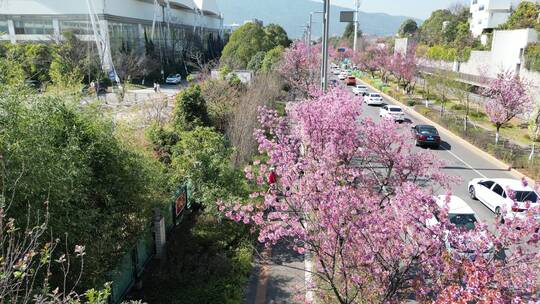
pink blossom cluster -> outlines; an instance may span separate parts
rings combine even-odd
[[[494,223],[492,230],[481,224],[469,231],[463,231],[449,222],[447,208],[439,209],[432,196],[440,188],[446,189],[456,180],[440,172],[443,164],[430,153],[414,151],[409,138],[391,121],[376,122],[360,118],[361,107],[345,90],[333,89],[327,93],[289,106],[285,117],[270,109],[261,108],[259,118],[262,128],[255,131],[260,153],[266,157],[264,162],[256,162],[244,171],[247,178],[258,185],[261,190],[252,194],[249,201],[230,203],[218,202],[219,208],[227,218],[251,225],[258,235],[258,241],[268,246],[284,241],[300,254],[309,251],[315,265],[314,271],[319,283],[320,298],[339,303],[390,303],[405,302],[410,294],[420,301],[439,303],[459,303],[469,301],[481,303],[522,303],[537,300],[540,265],[538,225],[533,216],[540,210],[529,210],[525,217]],[[269,185],[266,177],[272,170],[278,175],[277,183]],[[504,258],[494,258],[503,252],[507,254]],[[435,215],[439,223],[431,224]]]

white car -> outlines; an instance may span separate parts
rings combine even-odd
[[[522,181],[513,179],[491,179],[477,178],[470,181],[468,185],[468,191],[471,198],[479,200],[487,207],[494,212],[499,217],[503,211],[507,212],[506,216],[510,218],[515,217],[522,217],[524,213],[529,207],[536,206],[539,202],[538,193],[531,187],[523,184]]]
[[[395,121],[404,121],[405,117],[403,110],[401,107],[392,105],[384,105],[380,110],[380,117],[388,119],[392,119]]]
[[[382,96],[378,93],[369,93],[364,99],[367,104],[370,105],[381,105],[384,103],[383,100]]]
[[[483,257],[488,260],[494,257],[495,252],[493,244],[485,233],[473,231],[478,221],[475,212],[467,203],[457,196],[450,196],[442,195],[433,198],[440,209],[448,208],[448,221],[455,226],[456,230],[445,230],[445,246],[448,251],[474,260],[477,255],[476,252],[482,252]],[[440,223],[436,213],[433,218],[428,219],[427,225],[435,225]],[[474,248],[479,246],[484,246],[481,248]]]
[[[346,72],[341,72],[338,77],[339,80],[345,80],[347,77],[348,76]]]
[[[179,84],[182,80],[182,79],[180,74],[174,74],[176,75],[171,75],[166,78],[166,83],[169,84]]]
[[[333,70],[333,74],[336,75],[340,75],[341,71],[340,70],[336,68],[336,69]]]
[[[353,88],[352,92],[356,95],[359,95],[364,96],[368,94],[368,90],[367,86],[361,85],[357,85]]]

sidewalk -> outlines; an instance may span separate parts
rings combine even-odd
[[[305,293],[305,285],[304,256],[293,251],[282,244],[278,244],[271,249],[263,250],[265,248],[259,248],[262,253],[256,256],[253,269],[246,292],[246,304],[277,304],[302,303],[302,301],[298,301],[299,296],[302,300]]]

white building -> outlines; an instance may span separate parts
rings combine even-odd
[[[149,40],[160,50],[161,55],[174,57],[197,42],[197,47],[207,51],[222,43],[223,19],[215,0],[0,0],[0,41],[15,43],[31,41],[59,41],[64,31],[73,31],[81,41],[95,41],[105,57],[110,57],[110,53],[120,49],[141,50]],[[107,62],[107,58],[101,60]]]
[[[523,0],[471,0],[470,13],[471,11],[470,29],[474,37],[479,37],[485,32],[496,28],[507,21],[512,12]],[[534,0],[533,0],[529,2],[539,2]]]

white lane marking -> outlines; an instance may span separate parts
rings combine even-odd
[[[461,162],[472,170],[480,176],[484,178],[488,178],[486,176],[473,167],[458,156],[456,154],[445,148],[442,148],[459,161]]]
[[[311,261],[309,252],[306,251],[305,256],[305,275],[306,295],[306,303],[310,304],[314,303],[314,296],[313,291],[311,287],[312,283],[312,272],[313,266]]]

